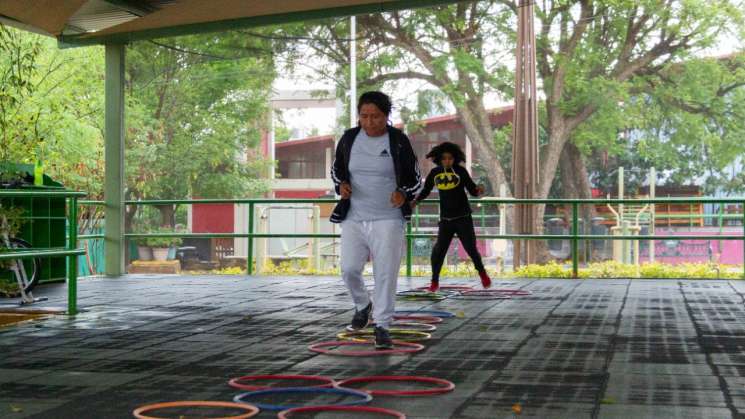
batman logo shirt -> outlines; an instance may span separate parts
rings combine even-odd
[[[449,172],[444,172],[436,175],[434,179],[434,183],[438,190],[442,191],[451,190],[457,187],[460,183],[460,177],[453,171]]]

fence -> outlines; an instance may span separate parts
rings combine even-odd
[[[503,215],[496,215],[486,210],[488,206],[504,207],[517,204],[567,206],[571,208],[570,234],[511,234],[504,232],[497,234],[479,234],[478,239],[529,240],[569,240],[571,244],[572,276],[577,278],[579,265],[579,244],[583,241],[593,240],[634,241],[671,239],[669,235],[658,235],[654,234],[636,235],[623,234],[617,235],[582,234],[579,230],[580,221],[579,212],[581,205],[626,205],[633,206],[665,204],[720,204],[736,204],[745,206],[745,198],[666,198],[642,199],[532,199],[483,198],[471,200],[472,204],[481,205],[474,213],[474,217],[482,226],[487,219],[495,217],[501,224]],[[255,232],[256,206],[261,205],[294,204],[332,204],[337,201],[333,199],[265,199],[220,199],[124,201],[128,205],[232,204],[248,204],[248,232],[241,233],[125,233],[125,238],[160,237],[203,238],[243,238],[248,239],[247,271],[249,275],[254,274],[254,238],[339,238],[340,234],[324,233],[292,233],[276,234]],[[407,223],[406,240],[406,273],[411,276],[412,268],[412,240],[418,238],[434,238],[437,234],[427,234],[413,231],[413,227],[418,227],[421,219],[426,218],[417,211],[411,223]],[[734,240],[745,241],[745,235],[725,234],[720,230],[720,234],[699,235],[687,234],[674,236],[678,240]],[[721,214],[711,215],[718,218],[720,227],[725,219],[730,220],[736,217],[741,219],[745,231],[745,213],[741,215]],[[86,205],[102,205],[99,201],[82,201]],[[102,238],[102,235],[80,236],[87,239]],[[437,200],[427,200],[426,203],[435,203]],[[745,261],[745,244],[743,257]]]

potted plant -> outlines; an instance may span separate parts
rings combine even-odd
[[[153,258],[157,261],[166,261],[171,247],[179,245],[182,243],[182,239],[177,237],[148,237],[145,242],[147,246],[152,247]],[[170,233],[174,231],[165,229],[158,229],[152,233]]]
[[[145,261],[150,261],[153,259],[153,255],[152,248],[147,244],[148,239],[143,237],[135,239],[135,244],[136,242],[137,248],[138,260]]]

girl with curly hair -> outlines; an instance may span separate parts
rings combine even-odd
[[[431,253],[432,275],[431,284],[429,289],[432,293],[439,289],[439,278],[441,269],[450,244],[454,235],[458,235],[463,247],[471,258],[480,277],[483,287],[488,289],[491,285],[491,281],[485,269],[479,252],[477,248],[475,232],[466,190],[476,198],[484,193],[483,187],[475,184],[467,170],[460,165],[465,159],[465,155],[458,145],[450,142],[444,142],[434,147],[425,157],[431,159],[436,165],[427,176],[423,189],[412,203],[412,207],[426,198],[435,186],[438,190],[439,197],[440,219],[437,240]]]

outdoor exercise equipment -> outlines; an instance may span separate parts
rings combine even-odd
[[[517,289],[497,288],[493,288],[489,290],[491,291],[498,292],[498,293],[506,295],[515,296],[525,296],[532,295],[532,292],[527,290]]]
[[[152,416],[144,414],[152,411],[161,409],[172,408],[197,407],[217,407],[241,410],[248,413],[233,416],[214,418],[215,419],[245,419],[253,417],[259,413],[259,408],[251,404],[245,403],[237,403],[218,401],[174,401],[170,402],[155,403],[139,407],[133,411],[133,416],[138,419],[165,419],[161,416]]]
[[[431,338],[431,334],[426,332],[411,330],[396,329],[392,328],[389,332],[392,338],[404,342],[418,342],[428,340]],[[342,340],[349,340],[359,342],[371,342],[374,338],[374,331],[368,330],[358,330],[356,331],[348,331],[337,334],[337,339]]]
[[[365,377],[355,377],[339,381],[334,385],[338,388],[348,388],[347,385],[358,383],[385,382],[414,382],[430,384],[436,384],[438,387],[428,389],[410,390],[402,390],[358,389],[364,391],[374,396],[417,396],[443,394],[451,391],[455,388],[455,384],[448,380],[438,378],[422,376],[367,376]]]
[[[455,317],[454,313],[446,311],[430,310],[398,310],[394,312],[394,318],[398,315],[426,315],[433,316],[441,318],[450,318]]]
[[[431,332],[437,330],[437,328],[434,324],[414,322],[393,321],[391,324],[393,330],[411,330],[423,332]],[[354,329],[351,325],[347,325],[346,330],[350,332],[354,332],[362,330],[369,333],[373,333],[373,328],[358,329]]]
[[[247,391],[251,391],[262,390],[277,387],[245,384],[246,381],[273,380],[302,380],[322,382],[323,383],[306,387],[313,388],[329,388],[334,386],[335,382],[332,378],[323,376],[311,375],[249,375],[231,379],[228,383],[231,387]]]
[[[424,349],[423,345],[416,343],[405,342],[394,340],[393,343],[397,346],[392,349],[355,350],[353,351],[336,351],[326,348],[345,346],[370,346],[370,342],[340,341],[326,341],[313,344],[307,348],[312,351],[323,354],[339,356],[350,356],[355,357],[372,356],[395,355],[413,353],[418,352]]]
[[[415,290],[408,290],[396,293],[397,297],[408,300],[413,301],[427,300],[432,301],[441,301],[447,298],[447,296],[440,293],[434,292]]]
[[[425,315],[394,315],[393,318],[395,320],[402,320],[406,321],[408,320],[412,320],[419,323],[434,324],[438,324],[444,322],[443,318],[435,316]]]
[[[458,285],[439,285],[439,292],[457,292],[466,291],[474,289],[472,286]],[[414,290],[425,291],[429,289],[428,285],[423,287],[419,287]]]
[[[367,406],[311,406],[309,407],[302,407],[290,409],[283,411],[278,414],[278,419],[287,419],[296,413],[305,413],[331,411],[354,413],[377,413],[383,415],[400,419],[406,419],[406,416],[402,413],[394,410]]]
[[[469,300],[467,299],[480,300],[490,300],[507,299],[511,299],[511,296],[503,293],[497,290],[487,289],[481,290],[475,290],[463,292],[457,295],[452,296],[451,298]]]
[[[233,401],[237,403],[246,403],[245,399],[268,395],[289,394],[332,394],[357,398],[354,400],[332,404],[324,404],[324,406],[330,405],[337,406],[351,406],[369,403],[372,399],[372,395],[362,391],[343,388],[323,388],[301,387],[287,387],[281,388],[260,390],[244,393],[235,396]],[[295,405],[279,405],[273,404],[252,402],[252,404],[262,410],[281,411],[303,406]]]

